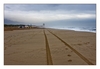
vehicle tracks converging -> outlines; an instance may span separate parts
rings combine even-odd
[[[91,65],[95,65],[91,62],[85,57],[76,50],[73,48],[67,43],[55,34],[48,30],[50,33],[56,37],[68,47],[72,50],[82,59],[88,64]]]
[[[46,30],[43,30],[45,38],[46,46],[46,51],[47,61],[47,65],[53,65],[51,54],[49,46],[47,37],[45,31]]]

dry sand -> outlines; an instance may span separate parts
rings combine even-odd
[[[5,31],[4,34],[4,64],[7,65],[48,65],[46,64],[55,65],[96,65],[96,35],[95,33],[81,32],[71,31],[67,30],[63,30],[45,29],[31,29],[29,30],[21,30]]]

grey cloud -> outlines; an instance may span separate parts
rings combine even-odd
[[[5,6],[11,7],[13,11],[13,8],[15,11],[15,9],[19,10],[23,10],[26,11],[24,10],[28,11],[32,10],[30,11],[34,10],[38,11],[43,10],[70,10],[68,11],[72,10],[83,11],[95,11],[96,7],[96,4],[8,4],[6,5],[5,3]]]
[[[96,19],[90,19],[78,20],[72,19],[74,20],[63,20],[53,21],[46,23],[45,23],[47,27],[54,27],[52,26],[57,27],[66,27],[64,26],[71,27],[75,27],[73,26],[78,27],[76,26],[80,27],[79,26],[81,27],[84,26],[82,27],[87,26],[96,27]]]
[[[60,24],[65,25],[70,25],[74,24],[72,25],[79,23],[82,25],[84,23],[89,23],[89,24],[91,23],[92,25],[93,21],[95,25],[95,19],[96,21],[95,17],[96,13],[96,4],[5,4],[4,7],[5,16],[4,17],[5,19],[8,19],[8,23],[10,19],[10,22],[14,23],[16,22],[21,23],[19,22],[23,23],[22,22],[27,24],[28,23],[32,23],[30,24],[34,23],[33,24],[39,21],[43,23],[43,22],[48,21],[46,22],[47,24],[48,25],[56,25]],[[77,18],[81,19],[79,20],[75,19],[77,20],[74,19]],[[7,24],[7,20],[6,21]]]

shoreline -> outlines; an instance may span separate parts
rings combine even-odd
[[[62,29],[50,28],[46,28],[49,29],[60,30],[64,31],[62,30],[67,31],[73,31],[78,32],[82,32],[86,33],[84,32],[91,33],[95,33],[96,35],[96,30],[95,32],[91,31],[83,31],[79,30],[81,31],[75,30],[66,29]]]
[[[23,28],[11,27],[4,27],[4,31],[8,31],[19,30],[24,30],[37,29],[42,29],[44,28],[37,28],[39,27],[35,28]],[[45,29],[49,29],[60,30],[64,30],[69,31],[67,30],[72,31],[81,32],[85,32],[96,33],[96,31],[92,31],[80,30],[76,30],[68,29],[64,29],[52,28],[45,28]]]

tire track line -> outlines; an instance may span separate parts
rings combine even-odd
[[[53,65],[51,54],[48,41],[45,31],[46,30],[43,31],[44,33],[46,45],[46,51],[47,61],[47,65]]]
[[[76,50],[73,48],[67,43],[55,34],[48,30],[48,31],[56,37],[67,46],[72,50],[82,59],[88,64],[91,65],[95,65],[91,62],[85,57]]]

